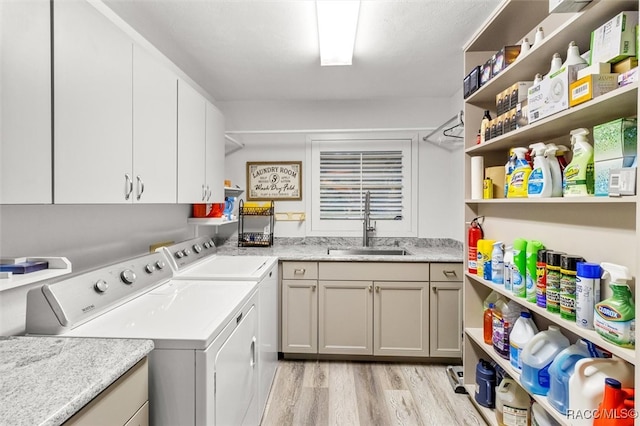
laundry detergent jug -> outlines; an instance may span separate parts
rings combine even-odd
[[[550,385],[549,368],[558,353],[569,346],[569,341],[565,336],[561,334],[558,327],[551,325],[548,329],[535,335],[524,348],[521,355],[522,369],[521,382],[524,388],[532,393],[540,395],[547,395]]]
[[[525,390],[516,383],[513,379],[505,378],[496,389],[496,419],[499,425],[504,426],[511,426],[528,425],[530,422],[530,397]]]

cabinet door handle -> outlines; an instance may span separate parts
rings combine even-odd
[[[304,275],[306,271],[307,270],[303,268],[301,269],[294,269],[294,275]]]
[[[375,288],[377,293],[380,293],[380,286],[376,286]]]
[[[315,292],[316,290],[316,286],[314,283],[311,288],[312,292]]]
[[[255,335],[252,339],[250,347],[251,353],[251,357],[250,366],[253,367],[256,365],[256,338]]]
[[[212,191],[211,192],[210,188],[208,184],[206,187],[206,200],[209,201],[211,197]]]
[[[137,177],[137,200],[140,200],[145,188],[144,182],[140,176],[138,174]]]
[[[125,200],[129,200],[130,197],[133,190],[133,182],[130,175],[127,173],[125,173]]]
[[[454,270],[443,270],[443,273],[446,277],[451,278],[456,278],[457,276],[456,271]]]
[[[371,286],[370,284],[368,287],[369,292],[372,292],[373,288],[372,284]]]

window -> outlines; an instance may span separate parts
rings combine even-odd
[[[414,210],[417,185],[412,185],[412,181],[417,171],[415,164],[418,155],[413,155],[414,144],[412,139],[365,139],[353,137],[353,139],[343,138],[331,140],[311,140],[308,158],[311,164],[309,209],[312,213],[308,231],[309,235],[324,235],[355,236],[361,235],[365,195],[368,191],[371,195],[370,212],[376,228],[374,236],[416,236],[416,230]]]

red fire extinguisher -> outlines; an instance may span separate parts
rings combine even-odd
[[[478,240],[482,239],[484,235],[481,225],[484,219],[484,216],[480,216],[475,218],[471,221],[470,226],[468,232],[468,269],[469,273],[473,274],[477,274],[477,244]]]

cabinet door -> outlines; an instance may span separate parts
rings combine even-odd
[[[52,200],[52,182],[51,97],[50,0],[0,2],[0,85],[2,93],[0,99],[0,204],[50,204]]]
[[[318,303],[317,280],[282,280],[282,351],[286,353],[318,353]]]
[[[431,282],[430,325],[430,357],[451,357],[460,358],[462,354],[462,299],[463,295],[462,290],[462,282]]]
[[[206,101],[206,136],[205,157],[206,161],[205,170],[206,183],[208,191],[207,201],[213,203],[225,202],[224,187],[225,166],[224,131],[224,116],[215,106]]]
[[[319,297],[318,333],[319,339],[319,353],[330,354],[350,354],[355,355],[360,354],[369,355],[373,354],[373,300],[372,295],[373,283],[369,281],[319,281],[320,292]]]
[[[203,203],[205,199],[205,110],[205,99],[183,80],[178,80],[178,203]]]
[[[176,203],[177,187],[177,76],[141,47],[135,45],[133,53],[133,156],[134,202],[147,203]]]
[[[374,355],[413,356],[429,356],[429,295],[427,282],[374,282],[375,289],[374,347]]]
[[[54,198],[55,204],[76,203],[131,203],[133,186],[132,165],[132,52],[133,44],[129,37],[86,1],[55,1],[54,8]]]

